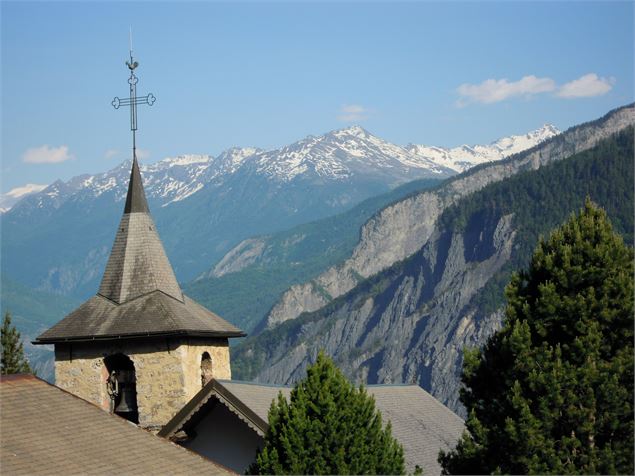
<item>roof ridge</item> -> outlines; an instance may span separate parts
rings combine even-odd
[[[292,385],[284,385],[278,384],[262,383],[249,381],[230,379],[214,379],[221,383],[233,383],[249,385],[256,386],[268,387],[277,388],[289,388],[291,389],[295,387]]]
[[[176,297],[171,295],[160,289],[154,289],[152,290],[134,297],[124,302],[120,303],[104,295],[99,292],[97,292],[95,296],[106,300],[113,303],[113,304],[118,306],[122,305],[127,304],[136,300],[141,299],[151,294],[156,293],[160,293],[168,297],[177,301],[177,302],[184,303],[184,299],[182,301]],[[188,297],[190,300],[192,299]],[[183,294],[184,297],[186,296]]]
[[[159,299],[158,301],[158,305],[164,312],[167,316],[170,321],[175,328],[178,327],[177,323],[173,317],[172,316],[170,312]]]

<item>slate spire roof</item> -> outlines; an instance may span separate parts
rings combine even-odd
[[[135,156],[133,161],[128,191],[123,215],[115,239],[111,254],[104,273],[98,294],[118,304],[123,303],[158,289],[183,303],[183,295],[167,257],[150,214],[142,184],[138,163]]]
[[[149,210],[143,187],[139,168],[136,155],[133,160],[126,202],[124,210],[124,214],[131,213],[149,213]]]
[[[79,340],[112,339],[160,335],[212,336],[217,337],[237,337],[245,335],[242,331],[184,295],[177,281],[164,249],[149,211],[136,156],[133,161],[124,211],[97,295],[91,298],[57,324],[39,336],[34,343],[41,344]]]

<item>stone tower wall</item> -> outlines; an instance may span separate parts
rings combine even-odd
[[[151,429],[158,429],[170,420],[201,388],[201,359],[204,352],[208,352],[212,359],[213,377],[220,379],[231,379],[229,348],[227,339],[203,339],[171,338],[140,342],[123,340],[106,342],[84,342],[69,344],[56,344],[55,349],[55,375],[56,385],[65,390],[100,406],[105,410],[109,409],[109,398],[106,387],[106,381],[108,374],[104,361],[105,357],[119,353],[126,355],[133,361],[135,367],[137,399],[140,426]]]

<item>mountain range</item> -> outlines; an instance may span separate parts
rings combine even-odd
[[[374,136],[360,127],[355,126],[315,137],[311,136],[290,145],[267,151],[254,148],[232,148],[215,157],[208,155],[184,155],[141,166],[145,188],[158,229],[179,280],[190,280],[205,272],[242,240],[257,235],[272,233],[348,210],[365,199],[388,191],[401,184],[420,178],[446,178],[469,165],[500,159],[507,154],[549,138],[559,131],[551,125],[525,135],[507,137],[490,145],[448,149],[420,146],[398,146]],[[33,189],[1,215],[2,231],[2,272],[23,285],[43,291],[83,298],[93,293],[102,274],[122,207],[131,163],[125,162],[104,173],[78,176],[64,182],[58,180],[41,190]]]
[[[606,209],[616,228],[633,245],[633,129],[635,109],[632,105],[612,111],[599,120],[577,126],[530,149],[497,163],[481,165],[447,180],[436,187],[406,197],[378,211],[362,226],[359,238],[349,257],[309,280],[289,288],[271,308],[259,330],[233,349],[233,366],[236,377],[271,383],[290,383],[298,379],[320,350],[325,349],[352,380],[370,383],[417,383],[455,411],[464,412],[458,400],[463,348],[481,346],[502,321],[503,289],[513,271],[526,264],[540,235],[544,235],[581,207],[587,195]],[[232,269],[230,260],[223,267]],[[239,252],[232,259],[240,260]]]

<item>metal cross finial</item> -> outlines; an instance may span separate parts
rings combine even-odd
[[[121,106],[130,106],[131,130],[133,134],[133,159],[136,158],[136,141],[137,119],[137,112],[136,108],[138,104],[145,104],[152,106],[156,100],[155,96],[151,93],[145,96],[137,97],[136,92],[136,85],[138,80],[133,71],[139,66],[138,62],[134,60],[132,52],[132,40],[130,34],[130,60],[125,62],[130,71],[130,76],[128,80],[130,87],[130,94],[129,98],[120,99],[119,97],[115,97],[111,103],[114,108],[117,109]]]

